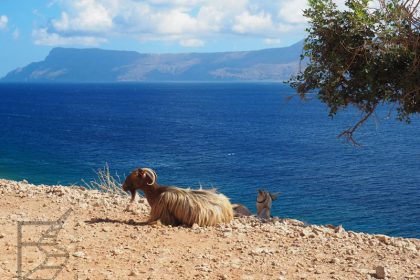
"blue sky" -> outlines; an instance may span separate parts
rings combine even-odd
[[[306,7],[306,0],[141,0],[0,0],[0,77],[16,68],[24,66],[31,62],[43,60],[51,49],[58,46],[83,48],[96,47],[107,49],[130,50],[147,53],[204,52],[242,50],[249,50],[285,46],[292,44],[304,38],[306,23],[301,11]]]

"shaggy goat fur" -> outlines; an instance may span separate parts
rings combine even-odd
[[[232,206],[229,201],[224,195],[215,193],[214,191],[181,189],[182,188],[172,187],[160,194],[157,202],[151,210],[150,217],[151,221],[159,220],[164,224],[183,224],[191,226],[196,223],[200,226],[213,226],[222,223],[229,223],[233,218]]]
[[[132,192],[131,204],[134,200],[137,189],[141,189],[144,193],[151,207],[149,222],[160,222],[167,225],[178,225],[183,224],[191,226],[195,223],[201,226],[213,226],[222,223],[229,223],[233,218],[233,213],[232,206],[227,197],[222,194],[218,194],[214,189],[210,190],[192,190],[175,187],[159,186],[156,182],[157,175],[153,170],[146,168],[134,170],[126,179],[123,185],[123,190]]]

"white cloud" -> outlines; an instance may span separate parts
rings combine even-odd
[[[197,19],[191,16],[187,13],[180,10],[172,10],[166,13],[158,13],[152,17],[153,22],[155,22],[155,32],[163,34],[174,34],[193,33],[197,32],[198,26]]]
[[[56,30],[60,31],[64,31],[69,29],[70,25],[68,15],[66,12],[62,12],[61,15],[61,19],[57,20],[52,20],[52,25],[54,26]]]
[[[281,44],[281,40],[277,38],[265,38],[263,42],[264,42],[264,44],[272,46],[275,45],[279,45]]]
[[[3,15],[1,15],[0,18],[0,29],[6,29],[7,25],[9,20],[7,16]]]
[[[303,10],[307,8],[308,7],[307,2],[307,0],[296,0],[292,1],[285,1],[280,4],[279,15],[280,18],[290,23],[305,23],[306,19],[303,15]]]
[[[112,28],[111,6],[105,3],[101,3],[101,1],[91,0],[80,0],[76,1],[72,1],[73,4],[71,6],[72,10],[72,14],[70,15],[66,12],[61,12],[61,18],[57,20],[52,20],[52,24],[54,28],[58,31],[70,31],[101,32],[105,32]]]
[[[204,42],[202,40],[191,38],[193,39],[184,39],[180,41],[180,45],[184,47],[194,47],[192,48],[200,47],[204,46]]]
[[[280,1],[278,15],[281,19],[289,23],[298,24],[302,24],[307,22],[306,18],[303,15],[303,11],[308,8],[308,0],[294,0],[292,1]],[[337,5],[339,9],[344,9],[346,8],[345,4],[345,0],[332,0]],[[374,2],[378,0],[374,0],[370,2]]]
[[[110,38],[114,36],[124,36],[144,41],[153,40],[178,42],[185,47],[196,47],[203,46],[208,39],[226,35],[247,36],[262,40],[267,44],[279,44],[277,38],[289,32],[304,32],[306,21],[302,14],[302,10],[307,7],[307,0],[270,0],[141,0],[50,0],[55,7],[60,7],[62,13],[34,32],[34,40],[39,44],[55,42],[72,44],[76,41],[80,44],[100,44],[106,38]],[[344,3],[345,0],[337,0],[339,4]],[[265,37],[270,39],[264,41]]]
[[[303,11],[308,8],[308,0],[295,0],[293,1],[281,1],[279,5],[279,9],[278,16],[284,21],[291,23],[298,24],[302,24],[307,22],[306,18],[303,15]],[[337,6],[341,10],[346,9],[345,0],[332,0]],[[370,2],[374,2],[378,0],[373,0]]]
[[[204,2],[206,1],[200,0],[148,0],[150,1],[145,1],[154,4],[167,5],[186,6],[193,6]]]
[[[268,31],[272,31],[274,29],[274,25],[271,18],[270,14],[263,13],[255,14],[256,15],[250,14],[247,10],[241,14],[235,17],[235,22],[232,28],[232,30],[238,33],[245,34],[264,34]]]
[[[97,46],[103,43],[107,42],[107,40],[103,38],[90,36],[77,36],[65,37],[57,33],[50,32],[45,28],[41,28],[39,29],[35,29],[32,33],[33,38],[36,45],[58,46],[67,45],[80,45]]]

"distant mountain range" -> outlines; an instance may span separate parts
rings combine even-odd
[[[302,41],[291,46],[283,48],[276,48],[253,51],[207,53],[157,54],[143,54],[132,51],[120,51],[97,49],[53,48],[44,61],[32,63],[27,66],[10,72],[0,81],[5,82],[130,82],[153,81],[281,81],[289,79],[291,75],[298,71],[300,55],[302,51],[303,43]]]

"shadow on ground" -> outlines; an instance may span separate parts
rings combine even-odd
[[[85,223],[90,224],[104,223],[123,224],[135,226],[145,226],[150,224],[147,222],[137,222],[132,219],[126,220],[120,220],[105,218],[93,218],[90,220],[85,221]]]

